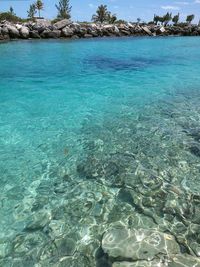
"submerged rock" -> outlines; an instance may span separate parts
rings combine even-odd
[[[29,221],[26,226],[25,229],[27,231],[41,230],[42,229],[50,222],[51,215],[48,213],[42,210],[38,212],[37,212],[30,217]]]
[[[130,259],[134,261],[145,260],[152,260],[155,258],[159,258],[160,255],[165,255],[166,257],[170,257],[170,255],[181,253],[180,252],[179,246],[172,235],[167,234],[153,230],[139,229],[141,230],[131,230],[124,228],[111,228],[104,234],[102,242],[102,247],[105,253],[108,253],[109,257],[116,259],[119,258],[126,260]]]

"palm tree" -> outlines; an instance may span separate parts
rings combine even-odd
[[[190,25],[195,16],[196,15],[191,14],[193,15],[188,15],[186,19],[186,22]]]
[[[9,10],[9,11],[11,15],[15,15],[13,7],[11,6]]]
[[[156,25],[157,25],[160,20],[160,17],[158,15],[154,14],[154,19],[153,20]]]
[[[43,2],[41,0],[37,0],[35,4],[37,11],[38,9],[39,15],[39,19],[40,17],[40,11],[43,10],[44,6]]]
[[[107,19],[108,23],[113,24],[117,21],[117,17],[116,14],[112,14],[109,12]]]
[[[70,19],[71,15],[70,16],[71,10],[72,7],[69,4],[69,0],[60,0],[58,6],[57,4],[55,5],[58,11],[58,13],[57,17],[63,19]]]
[[[96,14],[92,16],[92,20],[95,22],[99,22],[102,23],[108,20],[109,15],[110,13],[107,9],[107,5],[100,5],[97,9]]]
[[[33,19],[36,13],[36,5],[35,4],[31,4],[28,11],[27,10],[28,16],[29,18]]]
[[[163,16],[163,20],[164,26],[168,26],[167,25],[172,19],[172,14],[168,12],[167,13],[167,14]]]
[[[139,25],[141,21],[141,18],[137,18],[137,24]]]
[[[180,14],[179,13],[172,18],[172,22],[175,24],[173,25],[177,25],[179,20]]]

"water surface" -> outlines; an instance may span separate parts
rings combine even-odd
[[[98,257],[103,233],[109,228],[120,224],[130,229],[152,229],[175,236],[180,248],[180,255],[192,255],[195,261],[200,254],[199,226],[200,222],[200,105],[200,39],[196,37],[186,38],[128,38],[80,40],[76,41],[29,41],[6,43],[0,45],[0,200],[0,266],[66,266],[75,267],[112,266],[102,251]]]

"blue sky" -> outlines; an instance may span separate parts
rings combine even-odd
[[[91,20],[91,16],[95,13],[97,6],[101,4],[105,4],[108,6],[109,10],[118,15],[118,18],[125,19],[129,21],[135,21],[139,16],[143,21],[148,21],[152,19],[154,13],[162,15],[168,11],[175,14],[180,12],[181,16],[181,19],[184,19],[187,14],[195,14],[196,18],[195,21],[198,22],[200,18],[200,0],[148,0],[71,0],[72,10],[72,19],[77,21],[87,21]],[[13,6],[16,14],[22,17],[26,17],[28,8],[30,4],[34,2],[34,0],[0,0],[0,11],[4,11],[8,10],[10,6]],[[49,18],[54,18],[56,15],[55,3],[60,0],[43,0],[45,7],[44,11],[41,13],[44,17]]]

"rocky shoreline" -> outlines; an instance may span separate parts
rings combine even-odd
[[[155,25],[141,25],[129,23],[123,24],[108,24],[80,23],[76,23],[66,19],[55,23],[54,24],[50,21],[42,19],[39,19],[34,22],[19,23],[15,24],[5,21],[0,22],[0,41],[10,40],[17,39],[47,39],[68,38],[75,39],[82,38],[105,37],[137,36],[169,36],[173,35],[178,36],[200,36],[200,26],[193,25],[183,26],[166,26],[166,27]]]

